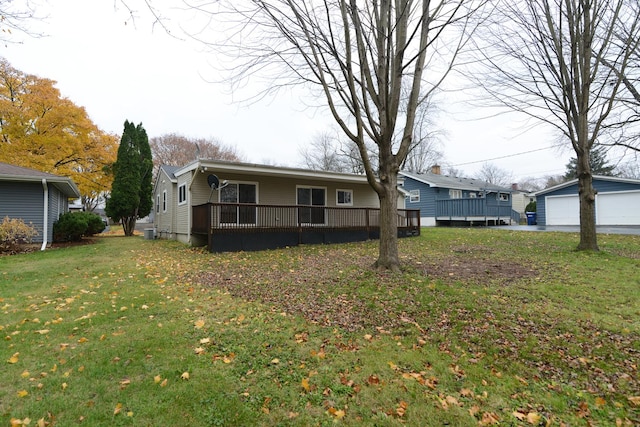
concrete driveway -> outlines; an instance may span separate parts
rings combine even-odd
[[[562,232],[572,232],[579,233],[579,226],[553,226],[531,225],[514,225],[512,226],[500,226],[492,227],[490,228],[524,231]],[[602,234],[617,234],[640,235],[640,226],[596,226],[597,233]]]

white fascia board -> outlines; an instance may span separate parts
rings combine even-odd
[[[312,179],[325,181],[346,182],[364,184],[368,183],[366,176],[322,171],[314,171],[302,169],[286,167],[280,167],[246,163],[218,162],[201,160],[199,162],[188,165],[176,172],[176,175],[184,173],[188,171],[198,169],[215,173],[231,172],[238,173],[245,173],[251,175]],[[219,179],[224,179],[224,176],[220,176]]]

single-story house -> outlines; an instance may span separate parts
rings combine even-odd
[[[42,243],[42,249],[53,240],[53,224],[61,215],[69,211],[69,199],[80,198],[80,193],[74,182],[69,178],[4,163],[0,163],[0,220],[6,217],[22,219],[27,225],[31,224],[35,227],[39,234],[33,241]]]
[[[520,219],[520,214],[512,209],[512,189],[498,186],[476,179],[448,176],[440,174],[440,167],[435,165],[429,173],[419,174],[401,171],[400,175],[404,178],[403,189],[408,194],[406,202],[407,209],[420,209],[420,222],[422,226],[453,225],[495,225],[519,223]]]
[[[212,252],[264,249],[291,246],[303,243],[326,243],[365,240],[379,237],[379,199],[363,175],[349,174],[245,163],[200,159],[181,167],[161,166],[154,185],[154,228],[156,237],[172,239],[193,245],[207,245]],[[399,209],[398,224],[400,236],[420,234],[419,211]],[[403,196],[398,199],[403,208]]]
[[[640,225],[640,180],[606,176],[593,176],[593,187],[597,191],[595,203],[596,215],[596,225]],[[580,225],[579,212],[578,179],[570,181],[536,192],[537,206],[537,225]]]

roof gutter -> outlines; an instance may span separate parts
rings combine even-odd
[[[48,186],[47,182],[45,178],[43,178],[42,183],[44,191],[44,197],[43,204],[44,208],[43,217],[43,242],[41,247],[41,251],[44,251],[46,249],[48,232]]]

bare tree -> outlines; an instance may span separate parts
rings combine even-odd
[[[337,137],[328,132],[316,134],[309,144],[301,147],[300,152],[304,166],[312,170],[316,170],[340,172],[348,172],[348,165],[346,164],[339,151],[339,144]]]
[[[241,161],[242,159],[235,147],[226,145],[214,139],[190,138],[175,133],[171,133],[156,137],[151,138],[149,142],[152,152],[154,167],[154,177],[160,165],[182,166],[197,159],[211,159],[233,161]]]
[[[485,0],[240,0],[191,0],[191,7],[225,27],[226,39],[210,42],[218,53],[227,53],[233,62],[232,80],[240,86],[250,78],[265,77],[271,82],[269,87],[274,90],[290,85],[303,85],[317,93],[331,113],[343,134],[357,146],[368,182],[378,195],[380,202],[380,237],[378,258],[375,265],[380,268],[398,270],[400,266],[397,237],[397,175],[413,144],[414,130],[418,108],[439,85],[451,69],[473,29],[468,26],[468,18]],[[374,145],[377,161],[373,161],[367,147],[368,141]]]
[[[433,165],[441,163],[444,155],[440,149],[440,138],[443,132],[437,128],[435,121],[437,111],[434,105],[430,102],[425,101],[419,108],[417,116],[412,144],[406,159],[402,166],[402,170],[419,174],[427,172]]]
[[[501,3],[493,18],[494,22],[487,34],[477,39],[479,53],[489,70],[484,69],[477,83],[487,90],[495,103],[526,114],[553,126],[562,133],[576,153],[580,206],[580,250],[598,250],[595,222],[595,194],[589,160],[591,151],[605,131],[620,121],[612,111],[616,110],[618,94],[623,81],[618,77],[626,73],[633,53],[637,48],[637,40],[628,44],[618,43],[613,35],[622,21],[636,35],[640,18],[629,9],[632,2],[624,0],[515,0]],[[612,67],[602,66],[603,60],[616,65]]]
[[[476,175],[476,178],[483,180],[491,184],[499,186],[508,187],[513,183],[513,174],[506,170],[500,168],[494,164],[490,163],[484,163],[481,168]]]
[[[22,33],[32,37],[37,37],[41,35],[30,31],[28,27],[28,22],[43,19],[36,15],[36,9],[38,5],[35,1],[0,0],[0,42],[7,43],[16,43],[15,36],[18,33]]]
[[[617,111],[619,119],[619,125],[614,127],[615,132],[612,138],[606,141],[601,141],[601,144],[613,147],[621,147],[627,152],[637,153],[640,149],[640,131],[638,127],[640,121],[640,30],[637,18],[640,14],[640,3],[630,1],[625,10],[626,15],[622,15],[614,32],[612,42],[620,49],[627,49],[631,46],[630,66],[622,67],[617,63],[606,57],[599,58],[602,65],[612,70],[618,79],[622,80],[622,87],[618,95],[621,105],[621,111]]]

